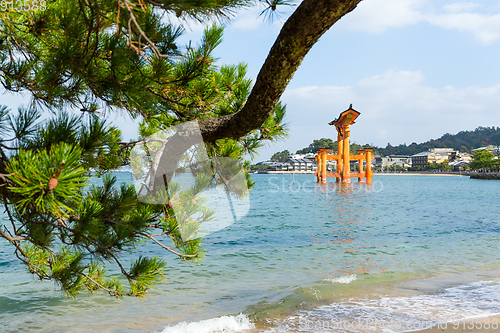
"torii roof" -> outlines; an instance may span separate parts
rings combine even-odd
[[[334,125],[337,127],[342,127],[346,125],[354,124],[354,120],[361,114],[357,111],[352,108],[352,104],[350,104],[349,108],[346,110],[340,113],[339,117],[328,124],[330,125]]]

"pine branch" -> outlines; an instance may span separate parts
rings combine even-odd
[[[78,272],[79,274],[90,281],[101,289],[109,293],[110,295],[118,297],[129,295],[131,294],[128,294],[122,293],[115,290],[110,289],[105,287],[101,284],[86,274],[82,272]]]
[[[17,242],[19,242],[27,239],[24,237],[15,237],[11,236],[7,233],[1,230],[0,231],[0,236],[8,240],[10,243],[17,244]]]
[[[194,258],[198,257],[198,254],[190,255],[181,254],[181,253],[175,251],[174,248],[171,248],[166,246],[160,242],[151,235],[150,235],[143,233],[137,233],[152,240],[160,246],[170,252],[178,256],[182,259],[187,258]]]
[[[148,42],[147,47],[149,47],[155,56],[159,58],[167,58],[171,59],[178,60],[182,59],[188,55],[190,51],[189,48],[183,56],[177,57],[172,56],[161,53],[156,46],[148,37],[141,28],[137,21],[135,16],[131,7],[133,5],[127,0],[122,0],[123,5],[127,10],[130,16],[128,23],[129,35],[128,46],[135,50],[139,54],[147,59],[144,54],[142,50],[141,42],[141,38],[143,38]],[[131,23],[134,23],[134,28],[139,36],[138,47],[133,47],[132,37],[133,33],[132,32]]]

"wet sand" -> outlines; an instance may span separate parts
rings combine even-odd
[[[449,173],[419,173],[406,172],[402,173],[374,173],[374,177],[379,176],[392,175],[411,176],[461,176],[465,177],[467,176],[463,174]]]
[[[428,329],[415,332],[432,333],[489,333],[500,333],[500,313],[495,315],[486,317],[481,317],[453,322],[440,324]]]

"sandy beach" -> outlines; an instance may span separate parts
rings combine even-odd
[[[417,331],[415,332],[432,333],[453,333],[484,333],[488,332],[495,333],[500,333],[500,314],[495,315],[486,317],[480,317],[472,319],[456,321],[456,322],[443,323],[428,329]]]
[[[428,173],[408,172],[403,172],[401,173],[374,173],[374,176],[397,175],[404,176],[466,176],[468,175],[453,173]]]

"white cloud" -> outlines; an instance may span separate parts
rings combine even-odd
[[[481,7],[479,4],[470,2],[458,2],[445,4],[437,8],[435,3],[425,0],[372,0],[361,2],[355,10],[339,22],[337,29],[342,30],[362,31],[369,33],[382,33],[392,28],[399,28],[425,22],[434,26],[449,30],[453,30],[464,33],[470,33],[480,42],[484,44],[490,44],[500,39],[500,13],[486,14],[482,14],[473,11]]]
[[[255,7],[248,10],[242,11],[235,16],[231,21],[230,27],[240,30],[255,30],[260,27],[264,24],[263,19],[260,15],[261,9]]]
[[[343,29],[361,31],[371,33],[382,33],[391,28],[398,28],[415,24],[422,20],[422,15],[419,9],[426,2],[422,0],[370,0],[361,2],[354,11],[349,14],[338,23],[339,29]]]
[[[479,7],[479,5],[474,3],[468,2],[458,2],[460,3],[455,3],[443,5],[443,9],[448,12],[452,13],[456,13],[460,12],[469,11],[478,7]]]
[[[365,0],[360,3],[355,10],[344,17],[334,27],[334,31],[359,31],[371,34],[381,34],[390,29],[401,28],[422,23],[426,23],[439,28],[470,34],[481,43],[488,45],[500,39],[500,13],[479,13],[478,10],[484,9],[482,5],[472,2],[450,2],[443,4],[428,0]],[[255,6],[236,13],[227,24],[229,28],[244,31],[254,31],[260,29],[277,31],[295,8],[283,6],[279,11],[281,19],[277,19],[270,23],[265,21],[264,17],[259,15],[265,7],[261,6]],[[189,35],[194,34],[200,35],[204,28],[212,23],[202,24],[194,20],[180,20],[176,18],[171,18],[172,23],[185,25]]]
[[[394,145],[402,143],[423,142],[433,138],[437,138],[446,133],[456,133],[463,130],[472,130],[479,126],[500,126],[500,84],[489,87],[481,87],[473,86],[465,88],[450,86],[436,88],[425,85],[425,76],[419,71],[404,71],[388,70],[383,74],[363,79],[353,86],[345,87],[326,86],[322,87],[305,87],[286,91],[282,99],[287,104],[288,116],[291,127],[291,136],[287,141],[276,145],[269,153],[285,149],[292,151],[305,147],[315,139],[323,137],[335,138],[335,130],[327,124],[352,103],[354,108],[362,113],[351,130],[351,140],[360,143],[369,143],[384,147],[389,142]],[[260,156],[266,159],[268,151]]]
[[[470,33],[483,44],[490,44],[500,38],[500,14],[492,15],[483,15],[475,13],[459,12],[455,12],[453,13],[429,15],[426,19],[429,23],[448,30],[456,30],[462,32]]]

